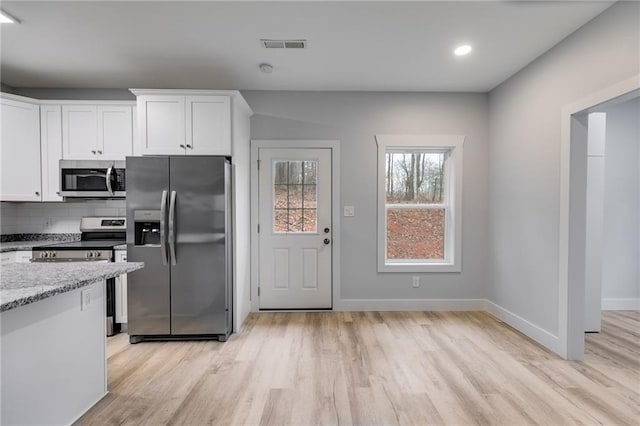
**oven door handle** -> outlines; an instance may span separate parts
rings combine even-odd
[[[167,257],[166,236],[165,234],[166,226],[166,216],[167,194],[168,196],[167,190],[163,190],[162,194],[160,212],[160,249],[162,260],[163,267],[168,264]]]
[[[105,178],[106,180],[106,186],[109,193],[109,194],[113,196],[114,195],[113,192],[111,184],[111,177],[113,169],[113,166],[109,166],[107,170]]]
[[[168,235],[169,252],[171,259],[171,265],[175,265],[177,264],[175,244],[175,216],[176,200],[177,194],[175,190],[171,192],[169,212]]]

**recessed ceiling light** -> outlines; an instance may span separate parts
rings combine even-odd
[[[273,67],[271,64],[265,63],[263,63],[259,65],[259,69],[264,73],[265,73],[269,74],[273,72]]]
[[[472,47],[469,45],[461,45],[457,47],[456,47],[454,51],[454,54],[457,56],[463,56],[468,54],[472,51]]]
[[[19,23],[20,21],[5,12],[6,11],[0,10],[0,23]]]

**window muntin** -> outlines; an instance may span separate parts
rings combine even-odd
[[[317,161],[303,160],[305,161],[275,160],[273,164],[273,233],[317,233],[317,228]]]
[[[462,189],[462,160],[464,135],[376,135],[378,150],[378,272],[461,272]]]

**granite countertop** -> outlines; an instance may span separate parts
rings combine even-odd
[[[140,262],[116,263],[87,262],[44,262],[40,263],[19,263],[3,265],[0,277],[0,313],[5,311],[36,302],[40,300],[92,284],[98,281],[111,278],[143,268],[145,264]]]
[[[68,234],[18,234],[7,236],[2,236],[0,243],[0,252],[25,251],[31,250],[33,247],[66,242],[71,242],[80,240],[80,234],[66,233]]]

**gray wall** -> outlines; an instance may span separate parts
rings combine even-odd
[[[640,122],[640,100],[635,99],[615,106],[606,110],[607,117],[605,157],[605,172],[602,287],[602,299],[617,298],[640,298],[640,285],[638,267],[640,256],[639,238],[640,214],[639,208],[640,188],[639,176]]]
[[[639,27],[640,3],[620,2],[607,10],[491,92],[489,97],[491,142],[490,147],[490,226],[491,270],[488,296],[490,300],[526,320],[554,334],[558,332],[558,268],[561,111],[562,107],[587,95],[631,77],[640,71],[639,50]]]
[[[484,298],[488,267],[487,245],[488,202],[488,121],[487,96],[483,94],[435,94],[352,92],[280,92],[242,91],[255,114],[251,121],[251,139],[339,139],[341,144],[341,186],[342,205],[355,205],[356,217],[342,217],[341,278],[342,298],[357,299]],[[377,273],[376,259],[377,235],[377,148],[374,136],[379,133],[454,134],[466,135],[464,150],[463,234],[462,273],[433,274]],[[411,275],[422,275],[421,287],[416,289],[411,286]]]

